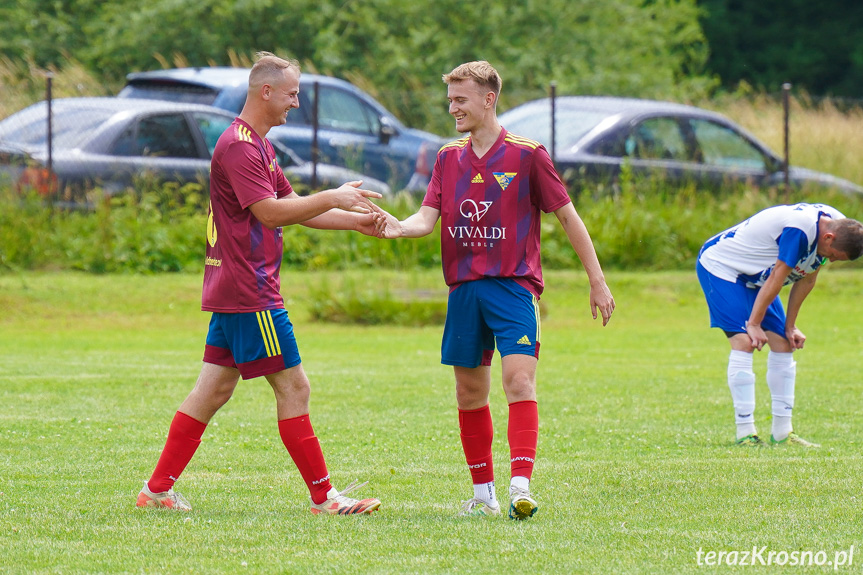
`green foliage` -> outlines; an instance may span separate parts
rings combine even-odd
[[[47,205],[37,196],[20,197],[0,185],[0,266],[10,269],[73,269],[96,272],[200,271],[204,252],[206,198],[199,184],[161,184],[143,179],[135,183],[138,191],[101,199],[94,191],[94,210],[63,211]],[[721,194],[709,193],[691,186],[671,191],[656,178],[634,181],[625,169],[619,188],[594,195],[583,193],[574,202],[591,235],[599,258],[605,270],[626,269],[659,270],[691,269],[701,245],[708,237],[766,207],[780,203],[806,201],[827,203],[858,220],[863,212],[863,197],[803,190],[786,197],[776,191],[760,192],[745,188]],[[345,270],[359,268],[400,270],[440,268],[440,230],[418,239],[383,240],[349,231],[318,230],[297,225],[284,229],[284,270]],[[581,269],[579,261],[555,215],[543,215],[542,260],[544,269]],[[418,198],[402,195],[380,204],[401,220],[418,210]],[[344,306],[372,305],[358,296],[357,301],[349,304],[336,294],[331,299]],[[336,315],[343,312],[333,309],[321,315]]]
[[[376,325],[386,324],[407,326],[442,325],[446,316],[446,297],[436,293],[431,298],[426,291],[403,290],[394,294],[387,282],[382,285],[378,282],[360,283],[347,279],[337,288],[333,288],[330,281],[325,281],[316,287],[310,288],[310,315],[313,320],[347,324]]]
[[[831,0],[816,3],[805,0],[764,0],[757,2],[744,2],[728,0],[700,0],[702,27],[711,47],[709,68],[720,76],[725,87],[733,89],[743,82],[769,92],[778,92],[785,81],[812,94],[850,97],[859,100],[863,89],[863,51],[859,32],[863,26],[863,11],[858,0]]]
[[[203,258],[206,199],[199,184],[158,184],[141,179],[137,183],[140,192],[129,192],[109,197],[100,197],[100,190],[94,190],[91,195],[94,205],[93,210],[83,209],[66,210],[54,207],[35,195],[20,197],[9,188],[0,188],[0,264],[11,269],[74,269],[92,272],[172,272],[198,269]]]
[[[806,189],[797,191],[787,196],[778,190],[760,191],[743,186],[720,193],[706,191],[689,184],[678,189],[670,188],[658,178],[636,179],[624,168],[618,189],[597,195],[583,194],[575,199],[576,209],[589,231],[601,263],[605,269],[633,269],[666,270],[693,269],[699,249],[709,237],[767,207],[783,203],[814,202],[830,204],[854,219],[863,218],[863,197]],[[546,215],[543,222],[542,255],[544,268],[552,269],[579,268],[580,264],[562,228],[553,215]]]
[[[442,134],[453,132],[440,76],[466,60],[489,59],[505,78],[502,109],[545,94],[551,81],[557,82],[561,93],[607,94],[697,98],[709,92],[714,82],[703,73],[708,51],[697,18],[696,0],[606,0],[552,0],[511,3],[489,0],[467,3],[450,0],[407,2],[400,0],[367,0],[363,2],[320,2],[316,0],[204,0],[192,3],[174,0],[96,2],[89,0],[55,2],[30,0],[0,9],[0,52],[16,60],[32,60],[38,67],[64,66],[68,57],[81,62],[111,87],[122,83],[125,74],[134,71],[182,65],[224,65],[250,61],[256,51],[265,50],[300,59],[305,69],[343,77],[367,89],[407,124]]]

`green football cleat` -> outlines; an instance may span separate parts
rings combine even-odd
[[[735,445],[743,447],[760,447],[765,445],[765,442],[761,438],[754,434],[751,434],[736,440]]]
[[[511,502],[509,512],[509,518],[517,520],[524,520],[533,516],[538,509],[538,504],[532,497],[529,491],[517,487],[511,486],[510,491]]]
[[[778,441],[771,435],[770,440],[770,444],[774,446],[790,445],[794,445],[805,448],[821,448],[820,444],[810,442],[802,438],[792,431],[786,438]]]

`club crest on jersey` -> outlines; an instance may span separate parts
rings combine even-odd
[[[489,201],[480,201],[482,208],[472,199],[467,199],[462,202],[460,208],[460,214],[464,217],[477,222],[486,214],[493,202]]]
[[[499,184],[504,191],[511,182],[517,175],[517,172],[494,172],[493,174]]]

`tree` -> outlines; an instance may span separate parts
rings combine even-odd
[[[198,0],[152,0],[148,2],[79,0],[28,0],[6,10],[7,21],[0,29],[4,34],[0,45],[19,58],[39,56],[41,65],[61,63],[69,55],[113,84],[120,84],[128,72],[178,65],[225,65],[264,49],[302,61],[304,69],[347,78],[370,92],[408,124],[442,133],[451,132],[441,75],[466,60],[487,59],[499,69],[504,79],[502,109],[546,94],[551,81],[557,82],[559,93],[602,94],[682,99],[703,97],[716,83],[704,74],[708,51],[698,20],[696,0],[478,0],[468,3],[458,0],[367,0],[361,1],[307,0]],[[37,12],[35,23],[23,26]]]
[[[863,44],[860,33],[863,28],[863,11],[858,0],[825,0],[818,2],[803,0],[762,0],[755,2],[744,0],[700,0],[702,27],[711,47],[708,68],[721,78],[724,86],[732,88],[742,81],[767,91],[777,91],[784,82],[790,82],[812,94],[859,97],[863,94]]]

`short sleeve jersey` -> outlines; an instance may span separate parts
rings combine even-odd
[[[788,265],[792,270],[783,285],[789,285],[816,271],[826,260],[817,254],[817,241],[819,233],[819,225],[823,218],[840,219],[846,217],[836,209],[826,205],[801,203],[793,205],[781,205],[765,209],[746,220],[718,234],[706,242],[701,251],[699,261],[708,272],[722,279],[755,288],[762,286],[770,275],[778,259]]]
[[[283,249],[282,228],[269,229],[256,219],[248,206],[267,198],[282,198],[293,191],[277,162],[273,146],[265,139],[260,138],[248,124],[237,118],[218,140],[212,157],[210,179],[210,204],[208,213],[206,255],[203,285],[202,310],[225,313],[246,313],[283,307],[279,274]]]
[[[483,158],[478,158],[472,149],[469,136],[444,145],[439,151],[423,204],[441,211],[441,253],[445,281],[452,288],[463,282],[492,277],[513,278],[537,297],[544,291],[540,257],[541,212],[552,212],[572,201],[559,177],[545,148],[537,142],[511,134],[503,128],[497,140]]]

